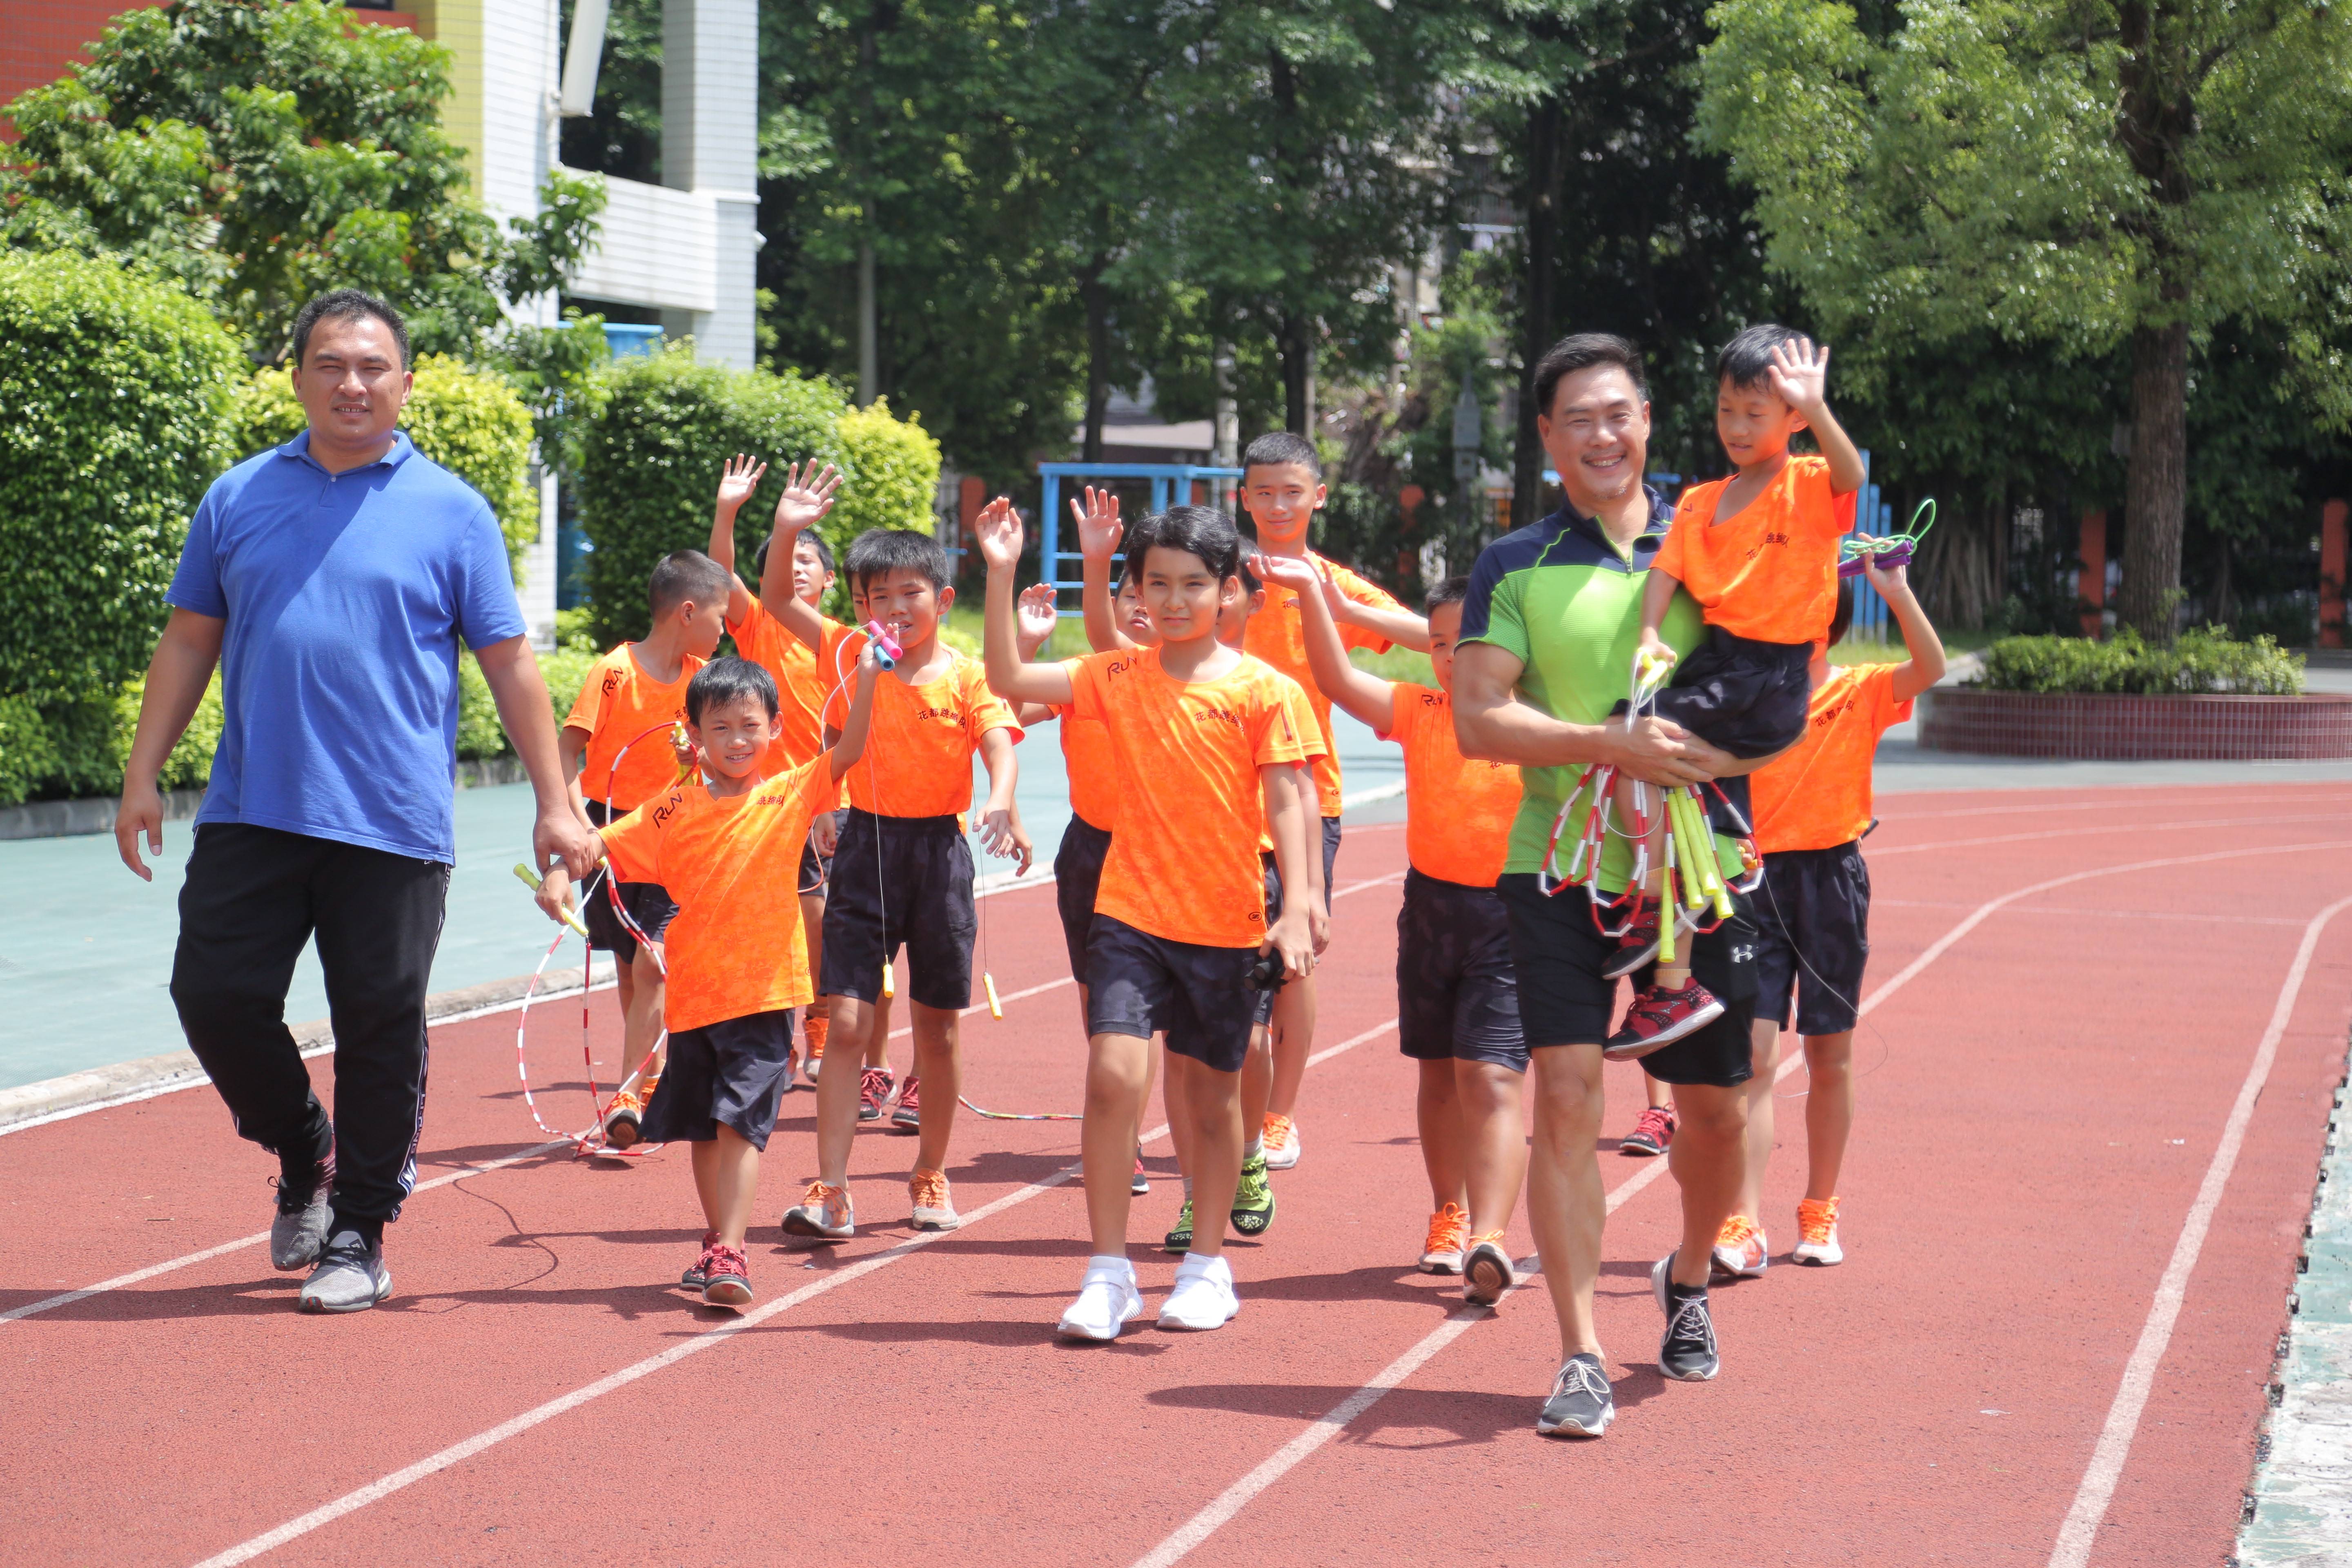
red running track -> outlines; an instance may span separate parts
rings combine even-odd
[[[1400,831],[1350,831],[1336,940],[1323,967],[1322,1047],[1356,1040],[1309,1075],[1299,1168],[1276,1177],[1280,1217],[1262,1244],[1232,1246],[1244,1310],[1225,1331],[1070,1348],[1050,1337],[1086,1252],[1071,1124],[960,1121],[951,1174],[966,1228],[920,1244],[904,1226],[912,1140],[869,1128],[853,1166],[865,1236],[814,1258],[754,1231],[755,1310],[738,1320],[668,1288],[699,1234],[681,1149],[625,1165],[542,1152],[472,1176],[539,1143],[514,1087],[512,1014],[436,1029],[425,1179],[389,1240],[394,1300],[352,1319],[303,1318],[252,1236],[268,1222],[269,1160],[234,1140],[215,1098],[199,1089],[0,1136],[0,1342],[11,1419],[0,1427],[0,1479],[17,1561],[138,1563],[950,1562],[1297,1563],[1451,1561],[2220,1563],[2230,1552],[2352,1001],[2352,920],[2321,918],[2352,886],[2352,785],[2286,785],[1896,796],[1868,847],[1878,896],[1858,1128],[1844,1193],[1845,1267],[1772,1271],[1717,1294],[1725,1373],[1709,1385],[1663,1383],[1645,1273],[1675,1235],[1675,1184],[1655,1163],[1601,1156],[1613,1190],[1599,1313],[1621,1418],[1601,1443],[1559,1444],[1531,1430],[1558,1350],[1539,1279],[1485,1314],[1412,1269],[1428,1205],[1412,1131],[1412,1077],[1389,1031]],[[1004,1110],[1076,1109],[1082,1049],[1072,992],[1059,985],[965,1025],[971,1097]],[[1007,994],[1063,978],[1049,890],[988,900],[997,983]],[[575,1004],[533,1013],[534,1067],[565,1123],[582,1120]],[[1787,1078],[1765,1223],[1783,1257],[1802,1177],[1801,1071]],[[814,1096],[791,1096],[769,1159],[762,1212],[779,1214],[811,1173]],[[1180,1201],[1161,1139],[1134,1228],[1148,1301],[1165,1292],[1174,1261],[1150,1248]],[[1611,1127],[1628,1126],[1641,1101],[1633,1068],[1612,1069]],[[605,1076],[616,1045],[609,996],[596,1001]]]

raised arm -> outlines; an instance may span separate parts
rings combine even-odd
[[[1072,502],[1082,556],[1082,615],[1089,646],[1097,652],[1123,649],[1137,646],[1118,627],[1110,580],[1110,565],[1123,532],[1118,496],[1110,490],[1087,486],[1083,507],[1076,498]]]
[[[795,464],[789,469],[775,510],[773,527],[759,592],[762,607],[813,652],[822,652],[824,622],[816,608],[799,599],[793,587],[793,559],[798,535],[829,513],[841,481],[840,472],[828,463],[820,472],[814,459],[804,467]]]
[[[1009,702],[1069,703],[1074,694],[1068,673],[1058,665],[1029,663],[1021,657],[1014,580],[1024,540],[1020,516],[1005,496],[992,500],[974,522],[974,536],[987,566],[984,608],[984,664],[990,687]]]
[[[1311,562],[1302,558],[1259,554],[1254,568],[1261,577],[1295,592],[1300,604],[1305,648],[1313,679],[1327,698],[1383,736],[1392,732],[1394,721],[1393,684],[1354,668],[1340,639],[1320,574]],[[1422,640],[1425,647],[1427,639],[1424,623]]]
[[[1826,368],[1831,355],[1827,344],[1816,345],[1808,338],[1796,338],[1772,349],[1769,375],[1775,391],[1804,417],[1828,463],[1833,494],[1843,495],[1858,491],[1866,480],[1866,468],[1858,448],[1836,419],[1826,403]]]
[[[1426,619],[1404,608],[1364,604],[1339,592],[1335,584],[1326,584],[1326,592],[1320,595],[1335,621],[1369,631],[1393,645],[1425,653],[1431,648]]]
[[[1907,583],[1907,565],[1899,564],[1883,572],[1874,564],[1865,564],[1864,575],[1893,612],[1911,657],[1895,669],[1892,678],[1892,694],[1896,703],[1911,700],[1941,680],[1947,669],[1946,653],[1940,638]]]
[[[764,461],[755,466],[752,458],[738,453],[725,467],[719,485],[707,554],[730,573],[730,594],[725,619],[738,626],[749,616],[753,598],[734,571],[736,561],[735,521],[740,510],[755,489],[767,469]]]
[[[146,676],[115,825],[118,850],[124,864],[143,880],[152,881],[152,874],[140,855],[138,842],[143,834],[149,854],[162,853],[163,814],[158,782],[163,766],[184,733],[203,698],[219,658],[226,621],[174,607],[158,642]]]

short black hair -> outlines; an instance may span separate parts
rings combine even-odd
[[[357,289],[346,288],[329,291],[310,300],[299,313],[293,330],[291,349],[295,367],[301,367],[310,335],[320,321],[327,320],[345,321],[371,317],[382,322],[392,334],[397,346],[401,368],[405,371],[410,365],[410,347],[407,328],[402,315],[384,300]]]
[[[1772,321],[1752,325],[1735,335],[1718,353],[1716,367],[1718,383],[1728,382],[1733,387],[1745,389],[1769,385],[1769,376],[1773,351],[1799,336],[1789,329]]]
[[[1853,579],[1841,578],[1838,588],[1836,605],[1826,639],[1828,645],[1833,646],[1844,638],[1851,627],[1855,609],[1855,592]]]
[[[835,561],[831,546],[819,531],[810,528],[798,535],[795,543],[808,542],[816,553],[824,574],[832,574],[836,571]],[[753,563],[755,574],[763,575],[771,544],[773,538],[772,534],[755,548]]]
[[[1549,348],[1538,363],[1532,384],[1538,412],[1549,416],[1559,382],[1569,374],[1598,365],[1613,365],[1623,370],[1632,381],[1638,395],[1646,402],[1649,395],[1641,353],[1629,340],[1612,333],[1585,332],[1566,336]]]
[[[1213,507],[1184,504],[1145,517],[1126,543],[1130,570],[1139,572],[1150,549],[1160,547],[1193,554],[1219,580],[1240,575],[1241,539],[1233,520]]]
[[[698,726],[708,704],[725,705],[747,696],[758,697],[772,721],[780,713],[780,696],[773,678],[763,666],[736,656],[717,658],[696,672],[688,685],[685,702],[689,721]]]
[[[648,579],[648,600],[651,616],[657,622],[676,606],[689,600],[700,604],[726,601],[730,592],[730,574],[704,552],[692,549],[682,549],[667,554],[656,564]]]
[[[1424,599],[1424,611],[1432,611],[1443,605],[1460,604],[1465,602],[1471,582],[1467,575],[1455,574],[1445,578],[1428,590]]]
[[[866,587],[876,579],[897,571],[909,571],[928,580],[936,591],[950,586],[952,580],[946,551],[933,536],[908,529],[868,529],[852,542],[845,561],[850,576],[860,589]]]
[[[1257,594],[1263,586],[1262,581],[1252,568],[1252,555],[1244,551],[1236,563],[1236,574],[1241,583],[1244,597]]]
[[[1252,441],[1243,455],[1242,463],[1245,481],[1248,469],[1256,466],[1297,465],[1305,467],[1319,480],[1323,476],[1319,458],[1312,442],[1304,437],[1286,431],[1267,433]]]

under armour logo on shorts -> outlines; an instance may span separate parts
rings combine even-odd
[[[1735,944],[1731,951],[1731,962],[1735,963],[1749,963],[1753,961],[1756,950],[1752,944]]]

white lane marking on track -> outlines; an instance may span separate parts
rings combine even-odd
[[[2083,1568],[2092,1554],[2101,1523],[2116,1488],[2207,1235],[2238,1158],[2253,1110],[2269,1076],[2322,933],[2332,918],[2352,905],[2348,897],[2312,916],[2213,1153],[2164,1272],[2091,1458],[2050,1557],[2051,1568]]]
[[[806,1301],[875,1271],[1077,1177],[1080,1167],[1072,1165],[970,1213],[959,1231],[923,1233],[844,1268],[812,1284],[581,1388],[543,1404],[196,1564],[194,1568],[230,1568],[267,1552],[560,1415],[715,1345]],[[1309,1059],[1327,1059],[1397,1026],[1392,1018]],[[1142,1135],[1140,1142],[1149,1143],[1168,1134],[1165,1123]]]
[[[82,1288],[0,1312],[0,1323],[62,1307],[105,1292],[124,1288],[266,1241],[269,1232],[264,1231]],[[513,1155],[469,1166],[415,1185],[411,1196],[475,1176],[521,1163],[572,1143],[570,1139],[559,1139],[519,1151]]]
[[[2149,920],[2297,928],[2304,923],[2289,918],[2201,913],[2191,911],[2105,909],[2087,909],[2062,906],[2048,906],[2014,910],[2017,914],[2077,920]],[[1874,899],[1872,907],[1957,910],[1973,909],[1976,905],[1965,900],[1932,900]]]
[[[1479,1316],[1477,1310],[1465,1309],[1446,1321],[1366,1384],[1233,1485],[1135,1563],[1134,1568],[1166,1568],[1183,1558],[1248,1504],[1460,1336]],[[2248,849],[2140,862],[2073,874],[2011,892],[1981,906],[1860,1003],[1857,1014],[1866,1016],[1912,980],[1994,911],[2034,893],[2101,876],[2244,856],[2352,847],[2352,840],[2327,843]],[[1664,1161],[1654,1161],[1608,1194],[1606,1213],[1613,1215],[1668,1169]],[[1785,1058],[1774,1077],[1775,1087],[1803,1065],[1801,1054]]]

